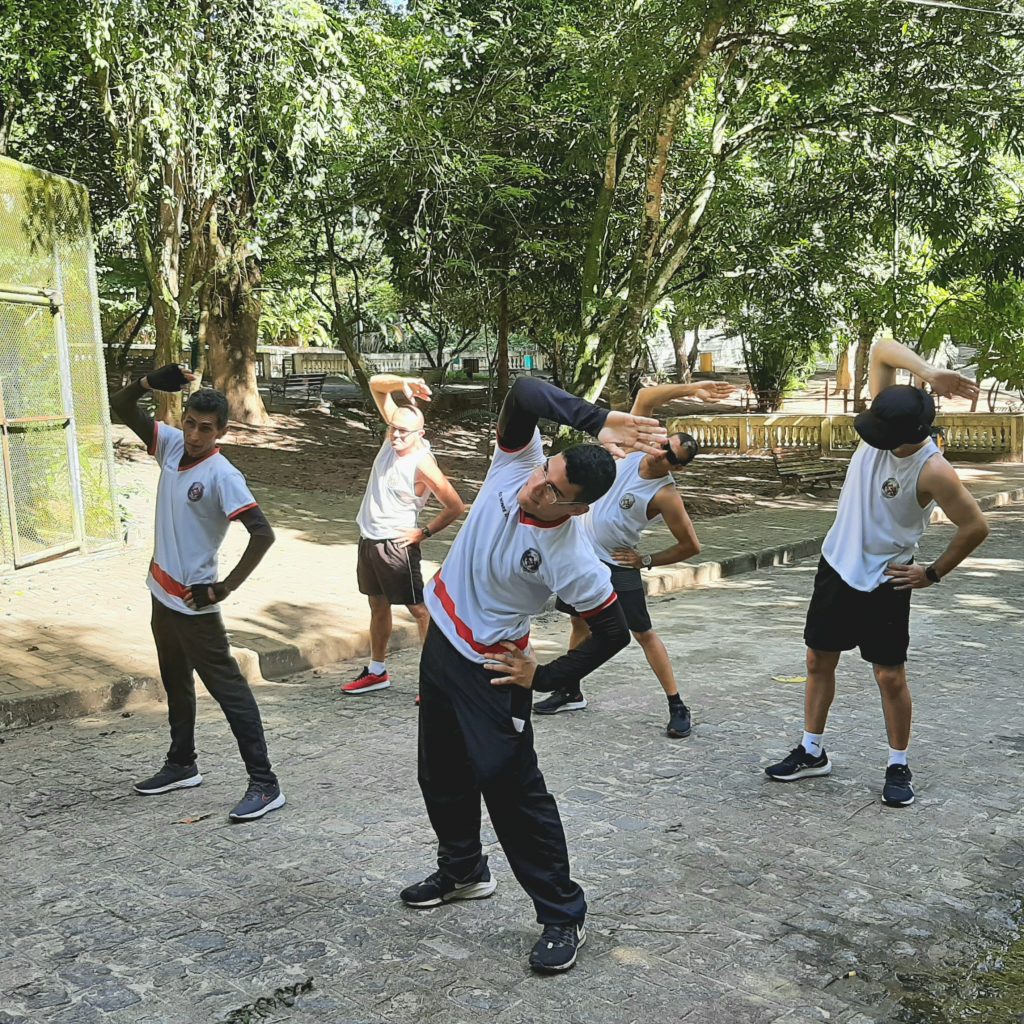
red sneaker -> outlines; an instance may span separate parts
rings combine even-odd
[[[390,677],[386,671],[382,674],[369,673],[368,665],[362,671],[353,681],[341,686],[341,693],[351,695],[358,695],[387,688],[391,686]]]

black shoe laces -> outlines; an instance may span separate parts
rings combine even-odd
[[[545,942],[554,947],[575,945],[577,941],[577,925],[562,925],[550,924],[545,926],[542,932],[541,941]]]

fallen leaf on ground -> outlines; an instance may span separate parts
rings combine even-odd
[[[212,812],[208,812],[194,817],[187,817],[176,821],[175,823],[182,824],[194,824],[212,816]]]
[[[774,675],[770,678],[777,682],[787,684],[801,684],[806,683],[806,676],[799,675],[795,676]]]

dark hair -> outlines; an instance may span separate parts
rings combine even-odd
[[[222,429],[227,426],[229,414],[228,402],[224,394],[213,389],[203,388],[193,393],[188,399],[185,406],[185,411],[192,411],[206,414],[215,413],[218,428]]]
[[[667,453],[669,462],[672,466],[679,467],[687,465],[700,453],[699,444],[693,436],[684,432],[678,432],[674,436],[683,451],[683,455],[677,455],[671,447],[670,440],[665,442],[664,446]]]
[[[612,455],[601,446],[592,444],[580,444],[567,449],[563,452],[566,469],[566,476],[570,484],[578,488],[579,493],[575,500],[582,503],[590,504],[605,495],[614,482],[616,474],[615,461]]]

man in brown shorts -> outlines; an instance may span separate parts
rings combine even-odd
[[[431,392],[423,380],[379,373],[370,379],[371,394],[388,428],[383,445],[374,462],[357,519],[360,530],[357,566],[358,590],[368,598],[371,614],[370,626],[371,660],[357,677],[340,688],[344,694],[357,695],[388,688],[391,683],[385,662],[392,629],[392,605],[405,605],[416,620],[422,643],[430,619],[423,601],[420,543],[452,523],[466,509],[459,495],[438,466],[424,437],[424,417],[414,400],[430,401]],[[417,525],[419,514],[432,494],[443,508],[424,528]],[[412,404],[399,406],[394,400],[392,392],[402,392]]]

